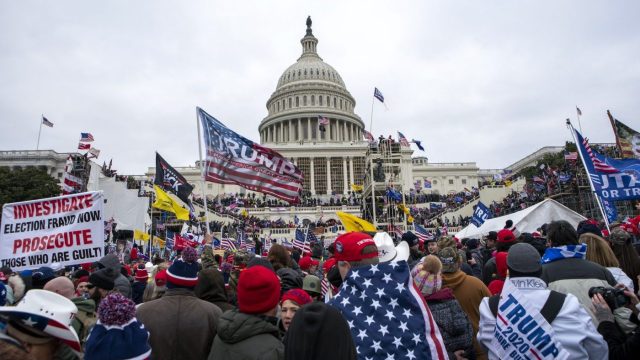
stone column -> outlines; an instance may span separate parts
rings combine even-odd
[[[285,141],[284,135],[285,133],[284,128],[284,124],[285,126],[284,122],[280,122],[280,129],[281,137],[280,141],[283,142]]]
[[[311,195],[316,195],[315,188],[315,182],[314,163],[314,159],[312,156],[310,159],[310,189]]]
[[[299,117],[297,120],[298,125],[297,128],[297,141],[301,141],[302,139],[302,121]]]
[[[290,119],[288,122],[289,130],[289,142],[295,141],[293,133],[293,120]]]
[[[343,157],[343,179],[344,187],[343,194],[347,194],[349,187],[347,173],[347,158],[345,157]]]
[[[328,156],[326,161],[327,171],[327,195],[331,195],[332,193],[331,174],[331,158],[329,157]]]
[[[348,141],[348,133],[347,126],[348,126],[346,121],[343,121],[343,132],[344,137],[343,139],[344,141]]]
[[[355,184],[354,175],[354,165],[353,163],[354,159],[355,158],[351,157],[349,159],[350,178],[350,182],[354,184]]]
[[[331,140],[331,120],[329,120],[329,124],[326,125],[326,129],[325,136],[326,140],[329,141]]]
[[[309,118],[307,118],[307,122],[308,136],[308,140],[310,141],[314,140],[312,139],[311,124],[311,119]]]

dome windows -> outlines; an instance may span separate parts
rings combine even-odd
[[[300,105],[300,100],[298,96],[296,96],[296,107],[299,107]]]
[[[323,97],[321,96],[318,97],[319,102],[319,106],[323,106]]]

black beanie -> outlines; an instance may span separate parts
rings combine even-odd
[[[97,287],[101,289],[108,290],[113,290],[115,285],[114,280],[117,275],[112,268],[105,268],[96,271],[92,273],[89,277],[89,282]]]
[[[401,239],[404,241],[406,241],[408,244],[410,248],[419,244],[417,236],[410,231],[407,231],[407,232],[403,234]]]

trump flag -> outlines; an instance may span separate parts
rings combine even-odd
[[[293,163],[274,150],[262,146],[234,132],[200,108],[196,108],[198,116],[202,124],[204,140],[206,145],[206,162],[205,177],[207,181],[225,184],[235,184],[250,190],[265,193],[292,203],[297,203],[302,189],[303,174]]]

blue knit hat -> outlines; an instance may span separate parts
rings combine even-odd
[[[148,359],[152,351],[149,342],[149,333],[135,317],[135,303],[131,300],[116,292],[108,295],[101,301],[98,310],[98,316],[99,320],[93,328],[90,333],[85,346],[85,360],[122,360],[127,359],[131,360]]]
[[[174,288],[179,287],[186,288],[193,288],[197,285],[198,279],[198,275],[197,252],[191,247],[187,246],[182,252],[182,259],[177,260],[167,269],[167,288]]]

